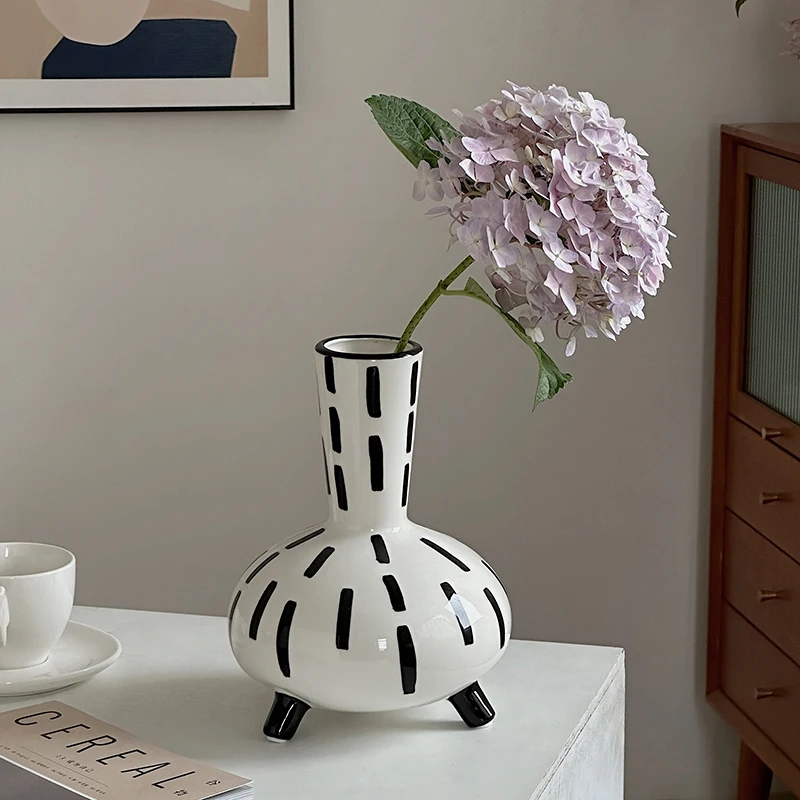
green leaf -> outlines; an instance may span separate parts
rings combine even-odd
[[[458,133],[452,125],[432,111],[419,104],[409,100],[393,96],[383,95],[374,95],[366,100],[377,123],[396,147],[416,168],[422,160],[433,166],[437,165],[440,154],[430,148],[425,142],[431,138],[439,140],[455,138]]]
[[[735,11],[736,9],[737,16],[739,16],[741,6],[747,1],[745,0],[736,0]]]
[[[566,384],[572,381],[572,376],[562,372],[542,347],[531,338],[518,320],[500,308],[478,282],[469,277],[464,289],[464,293],[486,304],[498,313],[521,340],[535,353],[539,366],[539,373],[533,408],[534,410],[540,402],[550,399],[556,395]]]
[[[536,355],[539,362],[539,375],[534,400],[533,411],[540,402],[553,398],[567,383],[572,382],[572,376],[567,373],[563,373],[540,345],[534,343]]]

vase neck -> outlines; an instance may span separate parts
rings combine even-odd
[[[323,447],[331,518],[341,524],[362,530],[398,527],[406,520],[416,419],[417,398],[422,352],[418,346],[396,356],[392,353],[396,340],[385,337],[345,337],[320,343],[317,347],[316,366]]]

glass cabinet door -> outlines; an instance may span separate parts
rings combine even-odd
[[[800,425],[800,191],[762,178],[752,177],[751,189],[750,250],[745,335],[744,392],[796,423]]]

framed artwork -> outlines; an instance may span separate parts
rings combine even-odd
[[[100,111],[294,108],[293,56],[293,0],[0,0],[0,111]]]

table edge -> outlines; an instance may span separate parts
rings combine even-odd
[[[580,736],[618,678],[625,675],[625,649],[618,648],[620,652],[618,657],[605,679],[593,701],[584,713],[581,719],[573,730],[558,758],[553,763],[532,796],[530,800],[539,800],[547,789],[576,743]]]

